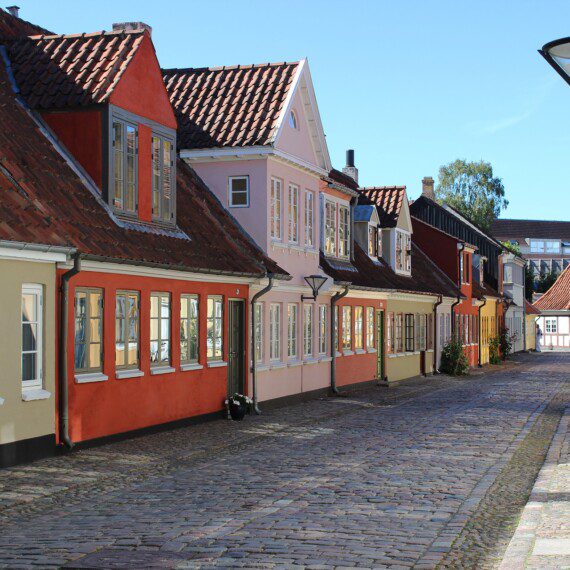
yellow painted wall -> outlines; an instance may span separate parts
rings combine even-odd
[[[4,403],[0,407],[0,445],[12,442],[55,433],[55,425],[55,264],[27,261],[0,260],[0,334],[2,338],[0,345],[0,398],[4,398]],[[21,293],[23,284],[40,284],[44,287],[43,358],[44,389],[52,394],[48,399],[29,401],[23,401],[21,379]]]
[[[396,355],[387,355],[386,362],[386,373],[389,383],[414,377],[420,375],[420,353],[419,351],[412,353],[403,353]],[[433,305],[435,301],[430,299],[428,302],[393,300],[387,300],[387,313],[415,313],[433,314]],[[433,371],[433,350],[429,350],[426,355],[426,370],[429,375]],[[405,338],[405,326],[403,326],[403,338]]]
[[[526,350],[536,350],[536,319],[537,315],[525,315],[526,323]]]
[[[486,304],[480,309],[480,317],[481,321],[480,325],[481,337],[481,364],[489,364],[489,350],[488,339],[497,334],[497,320],[496,316],[497,312],[497,300],[491,299],[487,299]],[[483,333],[483,320],[486,316],[488,320],[488,337],[487,342],[484,338]]]

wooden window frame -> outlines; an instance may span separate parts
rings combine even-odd
[[[257,302],[254,304],[255,318],[255,330],[253,331],[254,335],[254,345],[255,357],[257,363],[263,361],[264,352],[263,348],[264,332],[264,324],[263,319],[264,311],[264,307],[262,302]]]
[[[312,304],[305,304],[303,308],[303,353],[305,358],[312,357],[313,353],[313,311],[314,309]]]
[[[198,363],[200,356],[200,302],[199,295],[195,294],[185,294],[180,295],[180,364],[187,364]],[[187,345],[187,357],[183,357],[183,350],[182,346],[183,338],[183,322],[188,330],[188,335],[186,339]],[[194,342],[195,342],[195,358],[191,358],[191,352],[190,348],[192,341],[191,334],[193,323],[196,331]],[[196,308],[196,313],[193,317],[191,309],[193,302],[195,302]],[[185,301],[187,305],[186,317],[183,316],[183,305]]]
[[[250,184],[248,175],[239,175],[235,176],[228,176],[228,201],[229,207],[234,208],[250,208]],[[238,204],[234,203],[234,195],[237,193],[242,194],[245,192],[246,198],[246,204]],[[246,184],[246,188],[244,192],[244,190],[234,190],[233,185],[234,181],[242,181],[245,180]]]
[[[405,313],[405,352],[415,352],[415,321],[414,314],[410,313]]]
[[[299,199],[300,187],[293,183],[289,183],[288,188],[288,242],[294,244],[299,244]]]
[[[350,241],[351,237],[350,226],[350,207],[340,204],[339,203],[338,212],[339,219],[338,226],[338,257],[346,259],[350,257]]]
[[[314,192],[310,190],[306,190],[305,195],[305,242],[305,246],[311,248],[315,247],[314,226],[314,209],[315,197]]]
[[[347,305],[342,306],[342,342],[341,342],[343,350],[352,350],[352,307]]]
[[[172,301],[170,292],[151,292],[150,297],[151,304],[150,307],[149,330],[150,350],[150,364],[151,368],[170,366],[172,359]],[[152,342],[158,342],[159,360],[153,362],[152,357]],[[162,314],[162,299],[168,299],[168,316],[163,318]],[[163,320],[167,320],[168,324],[168,339],[162,338],[162,328]],[[154,319],[157,323],[157,338],[153,340],[152,333],[152,322]],[[152,306],[153,298],[157,299],[158,314],[153,317]],[[163,345],[166,341],[168,357],[166,361],[162,359]]]
[[[112,151],[110,154],[111,170],[111,175],[109,183],[109,202],[115,211],[125,215],[136,216],[138,211],[138,149],[139,147],[138,126],[135,122],[126,120],[119,117],[113,116],[111,120],[111,127],[110,144]],[[129,183],[127,176],[129,157],[133,157],[133,179],[132,183],[133,191],[133,209],[127,208],[127,198]],[[116,197],[117,177],[118,172],[117,167],[118,157],[119,153],[122,167],[121,192],[120,198]],[[127,130],[131,128],[134,132],[134,146],[133,153],[129,153],[129,147],[127,139]],[[117,145],[115,125],[120,125],[122,142],[119,150]]]
[[[43,365],[44,343],[44,287],[40,284],[23,284],[21,294],[22,309],[21,312],[21,337],[20,358],[21,370],[20,374],[22,389],[23,390],[43,387]],[[35,354],[34,379],[24,380],[23,376],[24,368],[24,355]],[[35,320],[23,320],[24,312],[23,307],[25,294],[33,296]],[[35,327],[35,349],[25,349],[24,344],[24,329],[26,326]]]
[[[322,305],[322,303],[319,307],[319,354],[324,356],[327,352],[328,344],[328,309],[327,305]]]
[[[336,203],[330,200],[325,200],[324,207],[324,246],[325,254],[329,256],[336,256],[337,249],[336,244],[336,227],[337,205]]]
[[[103,371],[104,355],[104,291],[102,288],[80,287],[76,287],[74,293],[74,315],[75,331],[77,331],[77,324],[78,318],[77,314],[78,294],[82,293],[86,294],[85,341],[83,344],[86,348],[85,367],[77,367],[77,338],[75,334],[74,343],[74,367],[75,373],[94,373]],[[91,320],[100,319],[100,342],[91,342]],[[93,344],[100,344],[99,354],[100,366],[91,366],[90,347]],[[97,318],[90,315],[91,301],[90,294],[95,294],[99,295],[99,312]]]
[[[368,306],[366,309],[366,343],[367,349],[371,349],[375,347],[374,340],[375,342],[375,321],[374,317],[375,311],[374,307]]]
[[[117,290],[115,296],[115,369],[119,370],[140,369],[140,292],[132,290]],[[136,363],[132,364],[126,363],[129,346],[131,342],[129,338],[131,319],[128,313],[128,299],[136,298],[136,311],[137,309],[136,326],[137,335],[136,342]],[[118,342],[117,338],[118,322],[119,318],[118,313],[118,302],[120,297],[125,297],[125,314],[123,318],[123,328],[122,333],[125,340],[123,351],[124,358],[121,364],[117,363],[118,351]]]
[[[282,307],[280,303],[270,303],[270,361],[280,361],[281,357],[281,325],[282,317],[281,319]]]
[[[271,177],[270,184],[270,204],[271,210],[270,215],[271,217],[270,222],[270,235],[272,240],[277,241],[282,241],[282,207],[283,181],[279,178],[275,177]]]
[[[354,306],[354,346],[355,350],[363,350],[364,348],[364,306]]]
[[[222,295],[209,295],[207,299],[206,316],[207,344],[211,336],[212,341],[211,348],[207,345],[206,356],[208,361],[223,361],[224,353],[224,299]],[[216,310],[217,305],[220,307],[220,316],[217,315]],[[219,350],[216,346],[219,339]]]
[[[295,303],[288,303],[287,308],[287,358],[292,361],[298,357],[298,305]]]

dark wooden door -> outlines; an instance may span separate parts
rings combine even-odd
[[[245,306],[244,300],[229,300],[228,362],[228,394],[231,395],[237,392],[243,395],[245,387]]]
[[[384,310],[376,310],[376,339],[377,361],[377,378],[379,381],[383,381],[385,376],[384,359]]]

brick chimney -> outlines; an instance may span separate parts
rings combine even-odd
[[[15,17],[19,17],[19,13],[20,7],[16,5],[11,6],[5,8],[9,13],[11,15]]]
[[[341,170],[344,174],[350,177],[358,184],[358,170],[355,166],[354,161],[354,149],[350,149],[346,151],[346,166]]]
[[[113,31],[123,30],[128,32],[129,31],[134,31],[147,30],[152,35],[152,27],[143,22],[127,22],[113,23],[112,28],[113,26]]]
[[[422,181],[422,195],[434,201],[435,201],[434,183],[434,179],[431,177],[424,177]]]

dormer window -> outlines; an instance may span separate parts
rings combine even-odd
[[[368,227],[368,253],[370,257],[374,257],[379,258],[382,256],[382,243],[381,230],[377,226],[369,224]]]
[[[327,200],[325,203],[325,244],[325,254],[333,256],[336,255],[336,204]]]
[[[116,210],[130,214],[135,214],[137,210],[137,172],[138,168],[137,153],[137,143],[138,133],[136,125],[117,119],[113,119],[112,138],[113,151],[112,156],[112,205]]]
[[[339,257],[348,257],[350,251],[349,247],[350,241],[350,211],[348,207],[344,206],[339,206]]]
[[[395,269],[400,272],[411,273],[411,235],[400,230],[396,230],[395,259]]]
[[[156,221],[171,222],[174,218],[174,158],[173,153],[174,146],[172,140],[160,135],[153,133],[152,138],[152,216]]]

